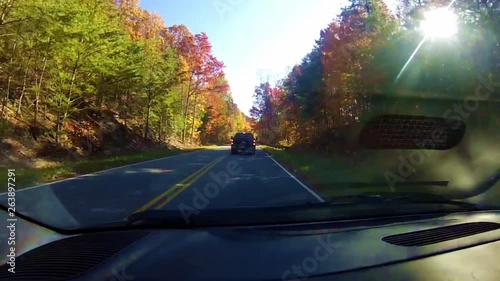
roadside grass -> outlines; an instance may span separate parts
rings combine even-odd
[[[341,175],[344,177],[354,172],[347,169],[345,164],[339,159],[331,158],[327,158],[315,153],[307,152],[290,152],[285,149],[266,146],[262,146],[261,148],[268,153],[284,167],[304,182],[323,198],[344,195],[345,191],[341,189],[327,188],[323,185],[336,181],[334,179]]]
[[[101,157],[93,159],[86,159],[78,161],[67,161],[61,162],[53,166],[44,168],[29,168],[15,169],[15,188],[18,190],[36,185],[64,179],[108,169],[160,158],[205,149],[206,148],[194,148],[182,150],[173,150],[161,149],[129,154],[120,155],[108,157]],[[0,180],[3,183],[0,187],[0,192],[7,192],[7,168],[0,175]]]
[[[267,152],[285,168],[310,187],[319,195],[325,199],[338,196],[354,195],[369,192],[391,192],[390,186],[364,187],[355,186],[348,183],[351,182],[364,182],[371,178],[383,178],[383,176],[371,173],[375,169],[370,169],[370,165],[376,165],[376,163],[370,163],[370,161],[364,161],[361,163],[348,162],[345,158],[337,157],[327,157],[318,153],[308,152],[290,152],[285,149],[266,146],[260,148]],[[409,192],[426,191],[431,189],[422,186],[416,187],[395,187],[395,191],[403,190]]]

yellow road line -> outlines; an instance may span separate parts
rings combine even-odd
[[[193,178],[189,181],[185,183],[176,185],[176,186],[177,187],[172,189],[176,192],[172,194],[168,194],[165,198],[166,198],[164,202],[158,205],[157,205],[156,209],[160,209],[162,208],[178,195],[183,191],[193,184],[195,182],[202,176],[205,174],[213,167],[224,158],[226,157],[224,156],[219,158],[214,162],[205,167],[207,168],[205,169],[199,173]]]
[[[182,185],[183,183],[191,181],[194,178],[208,168],[210,168],[212,164],[213,164],[225,157],[226,156],[222,156],[220,157],[215,159],[195,172],[164,192],[150,201],[140,208],[132,213],[136,213],[144,211],[151,208],[153,205],[157,203],[162,199],[170,194],[175,192],[179,185]]]

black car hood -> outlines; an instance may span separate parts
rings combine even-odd
[[[34,248],[32,256],[19,256],[16,263],[17,273],[13,277],[20,278],[28,271],[32,274],[40,274],[43,268],[29,265],[39,257],[44,256],[44,266],[49,266],[52,274],[74,274],[75,278],[66,280],[182,280],[190,281],[211,280],[281,280],[343,272],[372,266],[392,263],[447,252],[493,241],[500,239],[500,230],[484,231],[472,236],[465,235],[463,239],[454,239],[441,235],[435,235],[445,237],[440,242],[425,246],[407,247],[398,246],[385,239],[387,236],[466,223],[500,223],[500,212],[484,212],[430,216],[419,216],[402,218],[378,224],[370,221],[326,222],[315,224],[212,228],[156,230],[152,229],[94,233],[70,236],[64,239],[58,238],[52,243],[65,243],[64,249],[70,247],[73,251],[56,251],[56,246]],[[39,230],[32,228],[30,232],[20,233],[20,239],[28,239],[41,234]],[[100,262],[95,262],[98,258],[107,254],[107,258]],[[77,268],[90,268],[83,273]],[[126,239],[130,240],[125,244],[118,245]],[[95,248],[96,252],[88,252]]]

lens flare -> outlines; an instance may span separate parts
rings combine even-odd
[[[433,38],[441,37],[439,38],[447,38],[456,35],[458,28],[457,24],[458,20],[456,15],[448,8],[438,8],[440,9],[429,10],[425,15],[420,27],[421,31],[428,37]]]

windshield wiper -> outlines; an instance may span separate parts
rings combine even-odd
[[[317,203],[308,203],[308,205],[341,205],[364,204],[374,204],[397,203],[426,204],[442,204],[453,205],[470,209],[477,209],[478,205],[477,204],[461,201],[451,200],[443,196],[435,194],[425,193],[399,192],[395,193],[389,192],[380,192],[376,193],[366,193],[358,195],[339,196],[331,198],[325,202]]]
[[[310,202],[305,204],[292,205],[261,208],[250,208],[222,209],[206,210],[197,215],[190,218],[190,223],[187,223],[180,212],[175,210],[148,210],[130,215],[127,219],[127,225],[134,227],[160,226],[179,227],[191,227],[226,224],[243,222],[248,223],[255,220],[260,222],[261,218],[270,216],[276,218],[284,217],[288,219],[295,211],[296,215],[305,213],[316,210],[322,210],[328,213],[333,209],[338,206],[344,205],[349,206],[358,205],[381,205],[385,208],[384,204],[421,204],[452,205],[457,206],[461,209],[471,211],[484,209],[477,205],[472,203],[451,200],[439,195],[424,193],[410,193],[412,192],[400,193],[383,192],[381,193],[367,193],[359,195],[335,197],[325,202],[315,203]]]
[[[347,188],[351,189],[356,188],[365,188],[380,187],[384,187],[391,188],[387,182],[334,182],[336,183],[321,184],[317,184],[314,186],[322,187]],[[405,181],[401,182],[393,183],[394,188],[395,187],[419,186],[447,187],[449,185],[449,181]]]
[[[151,228],[182,229],[204,227],[267,224],[291,223],[330,220],[367,216],[367,211],[371,214],[387,215],[392,214],[392,210],[401,209],[397,212],[410,212],[415,213],[415,206],[428,205],[429,210],[448,210],[452,206],[459,210],[468,211],[481,211],[495,208],[459,201],[455,201],[439,195],[424,193],[400,193],[383,192],[379,193],[367,193],[358,195],[334,197],[325,202],[269,207],[253,207],[222,209],[206,209],[195,215],[190,216],[187,221],[179,210],[148,210],[132,214],[125,220],[119,221],[113,225],[113,229],[123,228],[128,229],[146,229]],[[109,225],[102,225],[102,227],[111,227]]]

